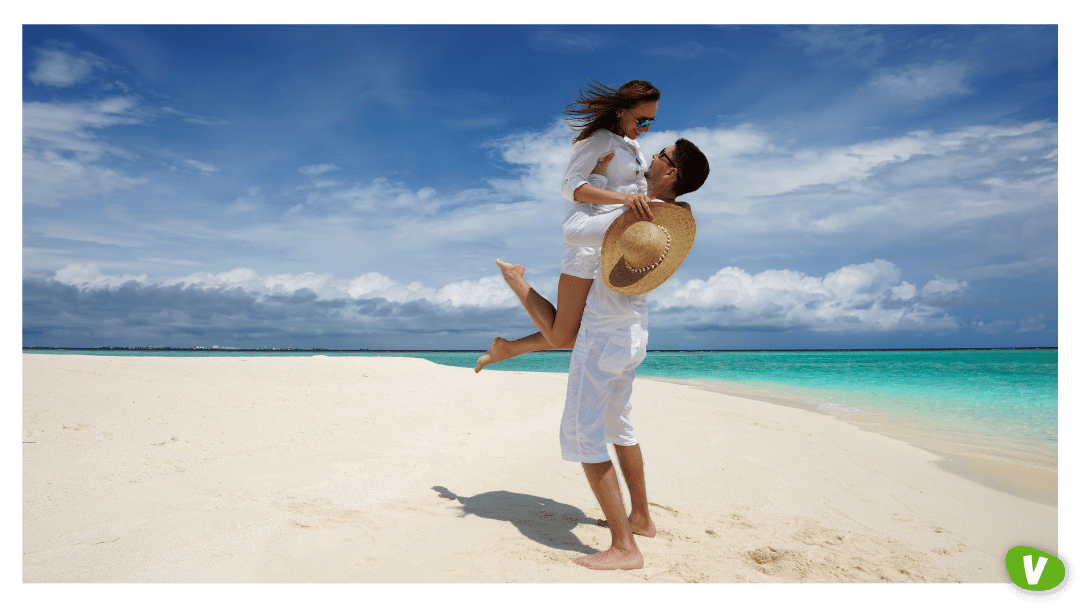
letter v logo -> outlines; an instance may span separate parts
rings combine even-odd
[[[1055,588],[1064,581],[1066,572],[1064,563],[1057,557],[1045,552],[1026,546],[1018,546],[1009,550],[1006,556],[1006,569],[1013,583],[1022,589],[1028,591],[1045,591]]]
[[[1027,582],[1029,586],[1033,586],[1037,585],[1048,561],[1047,557],[1039,557],[1038,563],[1036,567],[1032,568],[1033,555],[1023,555],[1024,568]]]

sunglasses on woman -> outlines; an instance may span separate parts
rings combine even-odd
[[[645,118],[635,119],[636,123],[635,123],[637,128],[644,128],[650,125],[655,121],[655,117],[650,118]]]

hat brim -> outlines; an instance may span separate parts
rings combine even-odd
[[[671,237],[671,245],[665,257],[656,267],[644,272],[634,272],[625,264],[619,244],[622,234],[632,225],[641,221],[632,210],[627,210],[612,222],[605,235],[601,250],[601,275],[606,285],[615,292],[625,295],[639,295],[657,288],[675,272],[686,258],[692,247],[696,234],[696,224],[690,210],[679,205],[658,201],[648,203],[654,218],[651,222],[666,228]]]

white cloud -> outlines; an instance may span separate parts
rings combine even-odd
[[[781,32],[782,36],[797,45],[803,46],[806,54],[816,56],[820,59],[860,65],[873,65],[886,52],[886,41],[883,35],[864,26],[848,26],[813,25],[803,28],[784,28]]]
[[[1016,326],[1015,322],[1007,320],[995,320],[987,322],[979,320],[971,323],[972,329],[978,333],[995,335],[1003,333],[1012,329]]]
[[[641,144],[650,151],[683,136],[699,144],[709,157],[714,171],[703,189],[686,197],[694,206],[700,240],[689,276],[708,277],[736,259],[790,268],[772,273],[802,273],[800,250],[776,247],[778,235],[800,235],[807,251],[814,251],[821,239],[904,243],[987,218],[1054,208],[1056,201],[1056,124],[1040,123],[971,127],[945,133],[915,132],[900,137],[827,148],[798,147],[754,125],[646,134]],[[561,248],[558,227],[568,204],[551,184],[559,184],[569,153],[571,133],[562,122],[554,122],[547,130],[505,137],[491,144],[501,158],[514,166],[515,178],[492,179],[482,188],[443,194],[430,187],[378,179],[367,182],[329,182],[316,189],[309,184],[269,201],[258,186],[218,205],[216,214],[155,218],[135,207],[123,220],[124,238],[140,244],[130,260],[191,256],[190,242],[208,245],[199,249],[224,254],[198,260],[212,272],[242,264],[250,252],[266,252],[259,271],[274,277],[277,258],[341,278],[356,269],[386,277],[398,276],[402,268],[428,285],[395,282],[375,295],[394,301],[496,302],[505,300],[477,284],[475,293],[455,292],[450,286],[430,286],[444,277],[481,282],[496,256],[526,265],[539,281],[555,280]],[[992,268],[976,257],[964,260],[971,271],[919,269],[971,280],[986,276],[1046,271],[1055,261],[1052,255],[1015,256],[1028,262],[1012,262],[998,250]],[[71,192],[79,185],[90,191],[136,181],[102,166],[72,163]],[[104,124],[113,119],[131,119],[132,106],[120,100],[105,106],[80,106],[72,125]],[[907,302],[924,307],[960,291],[932,288],[918,297],[902,281],[880,291],[884,302]],[[337,277],[319,288],[336,297],[357,297],[366,292]],[[85,242],[114,242],[107,228],[81,226]],[[235,222],[240,214],[276,210],[256,221]],[[1036,229],[1021,235],[1041,247],[1047,242]],[[111,183],[93,184],[94,169]],[[133,263],[124,270],[138,274],[147,267]],[[25,169],[29,185],[36,169],[32,162]],[[70,261],[85,264],[83,256]]]
[[[900,103],[919,103],[936,98],[971,94],[970,90],[964,81],[969,71],[969,67],[959,62],[939,62],[926,66],[908,66],[897,69],[883,70],[868,85],[869,90]]]
[[[103,275],[96,264],[91,263],[86,265],[78,264],[70,265],[58,271],[54,279],[61,283],[87,289],[115,288],[132,281],[143,284],[148,283],[146,274],[138,275],[125,274],[121,275]]]
[[[792,270],[768,270],[755,274],[733,267],[723,268],[707,280],[671,281],[657,290],[654,300],[661,317],[670,323],[701,324],[731,328],[808,329],[815,331],[885,331],[905,329],[950,329],[958,326],[940,305],[943,292],[952,298],[965,290],[967,285],[950,279],[931,281],[921,290],[901,279],[899,268],[883,259],[869,263],[845,266],[822,277],[814,277]]]
[[[488,182],[495,190],[533,198],[542,201],[564,201],[558,189],[569,162],[574,134],[561,119],[553,122],[545,131],[518,133],[501,138],[490,143],[491,147],[507,162],[517,166],[515,179],[493,179]]]
[[[770,270],[752,275],[734,266],[722,269],[707,280],[671,281],[650,297],[657,318],[655,325],[702,325],[731,328],[806,329],[814,331],[886,331],[906,329],[937,330],[957,328],[957,323],[943,309],[965,293],[967,284],[950,279],[934,279],[921,289],[901,279],[899,268],[887,261],[877,260],[869,263],[846,266],[819,278],[791,270]],[[437,288],[417,281],[403,283],[375,271],[349,279],[339,278],[330,273],[311,272],[264,275],[245,267],[220,273],[200,272],[159,283],[163,286],[197,287],[204,289],[239,289],[254,297],[292,296],[307,290],[319,301],[363,301],[379,298],[395,304],[418,303],[455,309],[474,308],[493,310],[517,308],[520,304],[498,274],[474,280],[456,280]],[[95,264],[68,266],[56,274],[56,281],[86,289],[116,288],[129,281],[147,284],[146,275],[103,275]]]
[[[298,168],[299,172],[310,177],[314,177],[330,171],[340,170],[339,166],[331,164],[320,164],[316,165],[308,165]]]
[[[940,277],[928,282],[924,287],[922,291],[922,295],[927,302],[935,304],[946,304],[953,303],[965,294],[967,287],[967,283],[953,279],[941,279]]]
[[[24,201],[31,204],[54,205],[73,197],[104,193],[133,187],[146,182],[144,178],[130,176],[105,162],[111,157],[130,159],[134,156],[122,149],[107,143],[97,136],[96,131],[116,125],[141,123],[135,102],[131,97],[114,97],[99,101],[75,103],[62,103],[27,102],[23,104],[23,157]]]
[[[321,208],[325,210],[343,210],[351,212],[378,212],[399,214],[403,212],[431,213],[442,204],[436,197],[436,191],[430,187],[424,187],[414,190],[404,183],[390,181],[384,178],[377,178],[369,183],[325,183],[317,190],[308,194],[304,202],[306,208]]]
[[[203,173],[213,173],[219,171],[219,167],[199,161],[189,159],[184,161],[185,164]]]
[[[193,124],[206,125],[225,125],[229,123],[223,119],[193,115],[168,106],[164,106],[159,109],[166,114],[177,116],[186,122]]]
[[[241,213],[251,212],[257,210],[264,199],[261,188],[257,187],[253,187],[248,189],[245,196],[238,197],[231,203],[227,209],[227,213],[231,215]]]
[[[29,75],[30,80],[35,84],[54,87],[70,87],[88,80],[95,67],[101,67],[105,64],[99,57],[86,52],[75,54],[55,49],[37,49],[38,56],[34,69]]]
[[[47,148],[84,154],[96,159],[106,152],[116,153],[118,149],[98,141],[93,133],[94,130],[122,124],[136,124],[142,121],[135,113],[135,100],[129,97],[114,97],[98,101],[82,102],[24,102],[23,107],[23,133],[25,146],[36,148]]]
[[[1047,331],[1047,323],[1048,319],[1046,315],[1042,314],[1030,316],[1021,319],[1018,330],[1017,331],[1022,333],[1031,332],[1037,332],[1039,333]]]
[[[264,276],[249,268],[237,268],[223,273],[198,272],[176,279],[166,280],[161,284],[166,286],[179,285],[215,289],[241,289],[256,296],[291,295],[303,290],[309,290],[320,300],[352,299],[357,300],[381,298],[394,303],[403,303],[423,301],[432,304],[459,307],[508,308],[517,304],[517,299],[505,284],[501,275],[484,277],[477,280],[458,280],[437,288],[417,282],[401,283],[375,271],[349,279],[339,278],[330,273],[305,272],[301,273],[281,273]],[[91,268],[73,265],[57,273],[57,280],[73,286],[115,287],[132,278],[102,275],[95,266]]]
[[[711,172],[707,183],[697,192],[687,195],[704,232],[720,234],[765,235],[792,233],[868,237],[867,229],[877,238],[902,241],[916,234],[1011,213],[1028,213],[1036,209],[1053,209],[1057,200],[1057,124],[1044,121],[1011,125],[966,127],[947,132],[915,131],[902,136],[831,147],[799,147],[751,124],[730,128],[648,133],[640,139],[645,150],[654,150],[682,136],[696,143],[710,160]],[[534,171],[550,162],[541,157],[533,160]]]

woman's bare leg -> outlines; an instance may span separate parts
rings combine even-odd
[[[496,260],[507,283],[518,297],[526,311],[540,332],[511,342],[499,337],[494,340],[490,349],[479,358],[474,371],[479,372],[485,365],[530,352],[549,349],[570,348],[574,345],[592,280],[565,274],[560,275],[558,309],[535,291],[524,278],[525,267]]]
[[[584,279],[566,274],[559,275],[558,309],[532,288],[524,278],[525,267],[518,265],[514,265],[496,260],[507,282],[551,348],[569,348],[574,344],[581,320],[592,279]]]
[[[553,349],[541,333],[537,332],[526,337],[515,340],[509,341],[499,337],[495,338],[490,348],[478,360],[474,369],[477,373],[489,364],[515,357],[522,354],[544,350]]]

